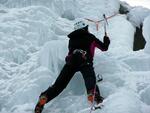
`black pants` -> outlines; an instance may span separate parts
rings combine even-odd
[[[51,101],[54,98],[60,94],[63,90],[64,89],[65,89],[71,79],[75,73],[75,72],[80,71],[82,74],[85,82],[86,90],[87,88],[87,93],[94,89],[96,86],[96,94],[97,92],[99,96],[100,94],[99,90],[96,84],[96,78],[94,70],[93,65],[86,65],[79,68],[74,68],[66,64],[65,64],[63,68],[58,77],[53,85],[49,87],[46,91],[41,94],[42,95],[46,95],[48,97],[48,101],[47,102]]]

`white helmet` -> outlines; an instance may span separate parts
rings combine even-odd
[[[79,21],[75,23],[74,26],[74,30],[82,29],[83,28],[89,25],[84,21]]]

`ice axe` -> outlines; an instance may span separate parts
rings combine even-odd
[[[105,36],[107,36],[107,30],[106,26],[108,26],[108,22],[106,17],[104,13],[103,15],[104,21],[104,26]]]

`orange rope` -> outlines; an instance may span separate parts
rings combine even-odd
[[[85,19],[96,24],[96,29],[98,32],[99,28],[99,23],[103,21],[104,21],[104,19],[98,20],[98,21],[86,18]],[[119,13],[115,13],[115,14],[108,17],[105,18],[108,19],[109,19],[117,15]]]

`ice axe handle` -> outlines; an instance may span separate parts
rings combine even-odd
[[[105,23],[104,27],[105,31],[105,36],[107,36],[106,27],[106,23],[108,25],[107,19],[104,13],[103,16]]]
[[[107,32],[105,32],[105,36],[107,37]]]
[[[103,16],[105,20],[106,18],[105,14],[104,13]]]
[[[103,14],[104,22],[105,20],[106,25],[108,25],[108,22],[105,14]]]

